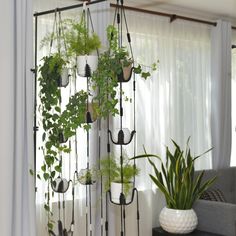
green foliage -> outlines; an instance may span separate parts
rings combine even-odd
[[[47,118],[51,118],[49,113],[47,112],[51,111],[51,107],[58,105],[58,101],[60,96],[60,89],[58,88],[58,84],[62,70],[66,63],[61,57],[59,53],[52,54],[54,55],[44,57],[42,60],[43,61],[43,65],[39,68],[39,71],[41,75],[38,80],[39,80],[39,84],[41,88],[40,93],[40,99],[43,106],[42,108],[42,112],[46,112],[48,117],[44,117]],[[43,123],[45,124],[43,125],[49,125],[47,124]]]
[[[97,111],[98,115],[102,117],[107,117],[109,113],[114,116],[119,113],[118,108],[117,110],[116,106],[118,102],[117,96],[118,88],[117,90],[118,85],[118,81],[117,76],[122,73],[124,67],[127,67],[133,64],[133,62],[129,55],[127,48],[123,47],[120,48],[118,44],[118,32],[115,27],[111,25],[107,27],[107,37],[109,44],[108,50],[99,55],[98,66],[97,70],[93,74],[91,79],[93,86],[94,91],[99,90],[99,94],[93,99],[99,102],[100,100],[100,105]],[[145,80],[152,75],[148,72],[143,71],[142,67],[139,63],[136,68],[135,66],[133,70],[135,74],[140,74]],[[157,66],[156,64],[152,66],[152,70],[156,70]]]
[[[34,172],[31,168],[30,171],[29,169],[30,175],[34,176]]]
[[[76,129],[85,125],[85,124],[86,103],[88,94],[82,90],[81,90],[69,98],[69,102],[66,106],[66,108],[61,115],[59,122],[66,138],[72,137],[76,133]]]
[[[59,134],[63,133],[65,139],[72,137],[75,134],[78,127],[82,127],[89,130],[90,126],[84,122],[86,122],[86,105],[88,93],[83,91],[80,91],[71,96],[65,110],[63,112],[60,107],[61,94],[58,86],[62,71],[62,70],[66,63],[58,52],[50,56],[47,56],[42,59],[43,63],[39,68],[40,75],[38,79],[40,88],[39,99],[40,97],[41,103],[39,109],[41,116],[41,120],[43,128],[43,132],[42,137],[43,145],[41,149],[44,155],[44,162],[41,168],[42,173],[37,173],[37,178],[46,182],[50,185],[50,182],[62,172],[62,164],[59,157],[64,153],[68,153],[71,151],[67,144],[60,144]],[[47,203],[43,206],[48,213],[48,229],[53,228],[53,220],[52,222],[49,216],[53,214],[50,210],[50,190],[45,195],[45,199]],[[30,174],[34,174],[31,170]]]
[[[88,55],[102,46],[99,38],[97,34],[95,33],[90,33],[88,30],[84,17],[81,17],[81,19],[79,22],[75,20],[69,19],[68,19],[64,21],[64,25],[66,25],[65,37],[66,43],[68,46],[68,54],[73,56],[76,55],[76,56],[83,55]]]
[[[78,127],[91,128],[85,123],[86,103],[88,94],[84,91],[80,91],[71,96],[65,110],[61,112],[60,103],[60,90],[58,86],[58,81],[60,78],[62,70],[66,63],[62,58],[61,58],[59,52],[48,57],[43,57],[43,65],[39,69],[40,75],[39,79],[40,91],[39,95],[41,102],[40,111],[42,118],[43,131],[42,140],[44,144],[42,148],[44,155],[44,162],[41,168],[43,173],[42,176],[38,175],[38,179],[42,177],[45,181],[49,181],[55,177],[55,173],[61,173],[61,165],[58,157],[60,152],[69,153],[71,149],[65,144],[60,144],[59,139],[59,135],[62,131],[65,138],[69,138],[74,135]]]
[[[78,180],[81,184],[89,185],[95,183],[98,175],[98,171],[94,168],[90,169],[86,169],[81,173],[79,173]]]
[[[215,181],[216,177],[210,179],[202,183],[202,179],[204,174],[203,170],[199,175],[194,177],[194,161],[204,154],[197,156],[192,156],[189,146],[189,138],[187,142],[187,147],[185,151],[180,148],[172,139],[172,141],[175,147],[175,150],[172,154],[167,146],[166,149],[166,162],[164,163],[159,156],[145,153],[145,154],[137,156],[131,159],[143,158],[147,158],[154,171],[155,175],[149,174],[149,175],[152,180],[155,184],[165,196],[166,201],[168,208],[177,209],[191,209],[194,203],[209,186]],[[155,164],[151,159],[151,157],[154,157],[161,161],[161,167],[159,171]]]
[[[107,192],[109,190],[111,182],[122,183],[121,171],[121,167],[120,163],[117,163],[114,156],[112,156],[107,158],[100,161],[101,166],[100,168],[100,172],[101,176],[105,179],[102,179],[106,182],[104,183],[105,189]],[[124,194],[127,195],[130,189],[130,182],[131,184],[133,178],[139,174],[140,170],[135,166],[128,160],[127,156],[123,156],[123,178],[124,190]]]

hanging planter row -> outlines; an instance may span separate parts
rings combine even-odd
[[[39,68],[39,78],[38,78],[40,89],[39,97],[41,102],[40,108],[40,112],[42,116],[42,126],[44,131],[42,137],[43,145],[41,148],[44,155],[44,162],[41,168],[42,172],[37,175],[40,178],[49,183],[53,191],[59,193],[65,193],[69,188],[71,181],[73,186],[78,182],[84,185],[91,185],[95,183],[98,175],[103,177],[105,184],[111,191],[112,201],[116,204],[120,204],[120,193],[124,192],[126,203],[130,203],[133,198],[133,192],[131,198],[129,193],[134,188],[132,180],[140,171],[131,164],[127,163],[124,167],[119,166],[116,161],[109,158],[101,161],[101,170],[83,169],[78,173],[76,170],[76,180],[67,180],[62,177],[63,161],[63,153],[71,153],[71,147],[67,141],[76,134],[77,127],[84,128],[87,132],[91,128],[90,124],[98,119],[104,118],[105,119],[110,115],[114,116],[120,113],[116,106],[118,102],[117,95],[120,91],[118,87],[119,83],[130,81],[132,74],[138,74],[146,80],[150,75],[150,72],[143,71],[142,66],[138,64],[134,67],[134,62],[127,49],[118,45],[118,30],[113,26],[108,26],[107,31],[107,37],[109,44],[107,50],[102,53],[98,56],[98,50],[101,46],[100,40],[96,33],[89,29],[84,13],[79,21],[68,19],[62,21],[60,15],[58,21],[55,14],[55,20],[52,33],[45,37],[42,41],[42,46],[50,45],[50,52],[48,56],[43,57],[42,64]],[[71,77],[75,74],[74,69],[79,76],[89,78],[89,82],[91,86],[89,90],[76,92],[69,98],[69,102],[63,111],[61,107],[61,88],[69,85]],[[135,134],[135,130],[130,132],[123,128],[113,134],[110,130],[110,137],[113,143],[119,145],[126,145],[130,143]],[[110,177],[111,169],[107,170],[106,161],[113,165],[116,175],[113,179]],[[50,192],[45,193],[46,199],[45,209],[50,213]],[[52,48],[53,42],[57,42],[56,47],[56,52],[52,53]],[[153,63],[152,70],[156,70],[157,64]],[[49,222],[48,226],[50,231],[53,223]],[[120,172],[122,167],[124,170],[121,179]],[[113,191],[118,184],[118,190]],[[90,97],[93,102],[88,102]]]

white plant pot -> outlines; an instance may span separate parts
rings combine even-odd
[[[121,183],[111,182],[111,197],[113,202],[119,204],[120,202],[120,195],[122,191],[122,185]],[[125,196],[126,200],[126,204],[127,203],[131,202],[132,194],[132,189],[133,183],[128,183],[131,185],[129,193]]]
[[[177,234],[187,234],[191,232],[197,227],[198,221],[197,216],[194,210],[193,209],[187,210],[182,210],[170,209],[166,207],[164,207],[161,212],[159,218],[160,224],[162,228],[166,231],[170,233]]]
[[[91,73],[95,71],[97,69],[98,61],[98,56],[96,55],[86,55],[82,56],[78,56],[77,59],[77,72],[79,76],[85,77],[85,70],[86,64],[88,64],[90,68]]]
[[[59,85],[61,87],[66,87],[69,83],[69,72],[68,68],[63,68],[62,71],[60,78]]]

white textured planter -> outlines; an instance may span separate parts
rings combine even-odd
[[[170,209],[166,207],[164,207],[161,212],[159,218],[160,224],[162,228],[166,231],[170,233],[179,234],[187,234],[191,232],[197,227],[198,221],[197,216],[194,210],[193,209],[187,210],[182,210]]]
[[[111,182],[111,197],[113,202],[119,204],[120,202],[120,195],[122,191],[122,185],[121,183]],[[133,183],[128,183],[131,185],[129,193],[125,196],[126,198],[126,203],[127,203],[131,202],[132,192],[132,187]]]
[[[86,62],[89,65],[91,73],[95,71],[97,69],[98,61],[98,56],[96,55],[85,55],[83,56],[78,56],[77,59],[77,72],[79,76],[85,77],[85,72]]]

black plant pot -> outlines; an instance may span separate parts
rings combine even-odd
[[[68,140],[68,138],[65,138],[63,131],[60,131],[58,136],[60,144],[61,143],[62,145],[62,143],[66,143]]]
[[[88,124],[95,122],[97,120],[97,116],[96,109],[93,107],[96,106],[96,103],[89,103],[88,106],[88,108],[85,115],[85,123],[90,123]]]
[[[134,131],[130,132],[129,129],[125,128],[124,128],[121,130],[118,129],[113,132],[112,132],[109,130],[110,137],[112,142],[113,143],[117,145],[128,145],[132,140],[136,132],[137,131]]]
[[[117,75],[118,81],[119,82],[129,82],[132,76],[132,73],[133,69],[132,64],[129,65],[125,67],[122,67],[122,71],[121,73]]]
[[[63,193],[67,192],[68,189],[70,184],[70,181],[68,181],[64,178],[59,177],[55,179],[56,180],[51,181],[51,186],[53,191],[59,193]]]

